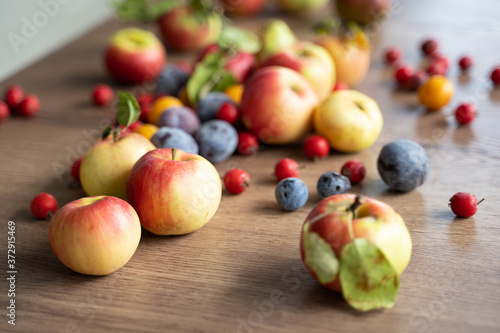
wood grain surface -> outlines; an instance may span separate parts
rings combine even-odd
[[[374,44],[370,73],[358,89],[376,99],[383,112],[385,124],[382,134],[374,146],[358,154],[334,153],[317,163],[306,160],[300,147],[267,147],[252,157],[235,156],[216,167],[222,173],[233,167],[245,168],[252,177],[252,185],[243,195],[233,196],[224,191],[220,208],[212,220],[202,229],[186,236],[158,237],[144,231],[136,253],[125,267],[107,277],[91,277],[74,273],[61,264],[52,252],[48,238],[49,221],[38,221],[30,214],[29,203],[38,192],[49,191],[61,205],[85,195],[81,188],[72,184],[68,169],[74,159],[88,149],[105,121],[113,117],[112,111],[91,106],[89,97],[93,84],[109,81],[102,69],[102,52],[111,34],[124,25],[112,20],[1,84],[1,91],[14,82],[40,97],[43,109],[38,117],[31,119],[13,117],[0,125],[0,248],[2,252],[0,288],[0,332],[409,332],[500,332],[500,124],[500,89],[493,89],[487,77],[493,65],[500,64],[500,3],[496,1],[407,1],[396,1],[393,13],[370,33]],[[368,172],[366,180],[352,191],[375,197],[393,206],[406,221],[414,243],[413,254],[408,268],[402,275],[399,295],[394,309],[361,313],[352,310],[340,296],[320,286],[303,268],[299,253],[299,234],[306,215],[319,200],[315,187],[317,178],[325,171],[338,171],[343,163],[353,157],[366,162]],[[440,112],[427,113],[418,105],[416,95],[394,90],[392,70],[383,64],[382,54],[388,45],[399,45],[404,51],[405,61],[417,65],[420,61],[419,44],[427,35],[439,39],[442,52],[452,61],[449,76],[456,89],[452,102]],[[431,160],[431,174],[426,184],[407,194],[390,193],[376,171],[376,160],[382,145],[399,138],[410,138],[424,145]],[[282,157],[295,157],[303,167],[301,177],[309,187],[310,197],[306,207],[292,213],[284,213],[278,207],[274,197],[273,165]],[[7,325],[7,223],[10,219],[16,224],[16,326]],[[456,219],[447,205],[449,198],[457,191],[469,191],[485,199],[474,218]],[[473,101],[479,109],[479,116],[471,126],[457,127],[451,114],[461,101]],[[284,17],[301,37],[308,38],[312,22],[309,17]],[[466,52],[476,60],[469,76],[460,75],[456,61]],[[235,20],[240,26],[255,27],[276,13],[271,12],[254,20]],[[170,60],[193,59],[194,55],[169,53]]]

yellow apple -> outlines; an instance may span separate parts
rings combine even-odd
[[[353,152],[365,149],[371,146],[377,139],[383,127],[383,119],[382,114],[376,102],[371,98],[355,90],[340,90],[331,93],[314,112],[314,126],[318,134],[325,136],[328,140],[332,148],[342,152]]]

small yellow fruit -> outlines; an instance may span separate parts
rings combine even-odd
[[[154,101],[153,105],[150,111],[147,116],[147,119],[149,123],[156,125],[158,120],[160,116],[163,112],[165,110],[168,108],[176,106],[181,106],[184,104],[178,98],[170,96],[163,96]]]
[[[140,134],[149,140],[158,130],[158,127],[152,124],[143,124],[134,131],[135,132]]]
[[[454,90],[453,84],[445,77],[441,75],[434,75],[429,78],[427,82],[425,83],[419,88],[418,93],[420,103],[424,106],[430,111],[434,111],[438,110],[447,104],[450,100],[453,94]]]
[[[241,84],[237,84],[229,87],[224,91],[237,105],[240,105],[241,101],[242,93],[243,95],[244,86]]]

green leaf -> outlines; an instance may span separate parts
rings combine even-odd
[[[198,100],[202,98],[208,93],[212,91],[222,91],[232,85],[237,83],[237,82],[233,75],[224,68],[226,61],[226,50],[220,50],[220,51],[207,55],[202,62],[198,63],[193,73],[189,79],[187,85],[187,92],[190,102],[194,105]]]
[[[117,124],[124,126],[125,128],[139,119],[140,115],[140,107],[136,99],[131,93],[127,92],[123,93],[124,92],[118,92],[119,96],[117,107],[117,111],[116,120]]]
[[[305,254],[305,263],[309,269],[313,271],[318,279],[323,285],[334,281],[339,270],[339,262],[334,252],[328,243],[320,237],[317,233],[308,231],[308,225],[306,224],[303,231],[303,247]]]
[[[167,12],[183,4],[187,3],[187,0],[114,0],[113,3],[116,14],[118,18],[124,21],[143,22],[150,22],[154,21]]]
[[[103,140],[110,135],[111,131],[112,131],[112,127],[109,127],[109,126],[105,128],[102,134],[102,137],[101,137]]]
[[[347,244],[343,247],[340,259],[340,271],[339,275],[342,288],[342,292],[345,299],[351,306],[358,310],[365,311],[382,308],[392,308],[396,299],[399,287],[399,276],[394,268],[382,252],[376,245],[364,238],[356,238],[352,242]]]
[[[235,50],[254,54],[258,52],[261,48],[261,43],[259,37],[255,34],[249,30],[232,26],[226,26],[222,31],[221,35],[219,36],[218,43],[221,48],[231,49]]]

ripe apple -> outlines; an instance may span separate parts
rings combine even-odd
[[[125,83],[138,84],[155,79],[159,74],[163,68],[166,62],[167,56],[166,52],[162,44],[154,34],[148,31],[136,28],[128,28],[119,31],[113,36],[105,53],[105,64],[108,71],[114,79]]]
[[[328,3],[328,0],[277,0],[277,3],[280,8],[288,12],[300,13],[303,12],[315,11],[324,6]]]
[[[368,148],[376,141],[383,127],[383,119],[382,114],[376,102],[371,98],[357,91],[351,90],[339,90],[331,93],[316,110],[314,114],[314,126],[318,134],[322,135],[327,138],[332,148],[342,152],[353,152]]]
[[[120,136],[116,142],[111,134],[104,139],[99,139],[87,153],[83,159],[80,168],[80,176],[81,184],[85,192],[88,196],[107,195],[114,196],[126,200],[126,185],[129,174],[136,161],[148,151],[155,149],[155,147],[150,141],[140,134],[136,133],[128,133]]]
[[[391,0],[336,0],[336,5],[338,13],[341,18],[346,21],[353,21],[359,24],[364,25],[377,20],[381,18],[384,13],[389,10],[391,4]]]
[[[256,65],[256,58],[253,54],[241,51],[237,51],[236,53],[229,55],[226,63],[223,67],[226,69],[233,75],[237,82],[243,83],[253,70]],[[218,52],[220,48],[217,44],[211,44],[202,51],[195,62],[197,63],[201,61],[208,55],[212,53]]]
[[[141,228],[138,215],[130,204],[118,198],[109,196],[84,197],[83,198],[70,202],[57,211],[52,219],[49,230],[49,239],[53,251],[60,261],[69,268],[80,273],[90,275],[107,275],[117,270],[125,265],[137,249],[141,236]]]
[[[196,11],[192,7],[187,5],[176,7],[162,15],[159,20],[160,30],[168,46],[180,51],[187,50],[200,49],[209,45],[215,43],[222,30],[222,21],[219,15],[214,12],[203,18],[200,18]]]
[[[323,100],[332,90],[335,84],[336,75],[335,66],[329,53],[322,47],[306,41],[300,41],[289,47],[284,49],[280,52],[271,56],[262,63],[261,67],[272,66],[283,66],[295,70],[307,79],[317,94],[320,100]]]
[[[136,209],[143,227],[147,230],[158,235],[177,235],[186,234],[197,230],[202,227],[213,217],[220,203],[222,191],[220,177],[214,166],[204,158],[198,155],[187,153],[178,149],[156,149],[145,154],[134,166],[130,174],[127,186],[127,194],[130,204]]]
[[[347,227],[352,214],[349,209],[357,197],[353,194],[338,194],[326,198],[319,202],[308,215],[303,226],[300,243],[302,261],[309,272],[323,285],[333,290],[340,292],[342,289],[336,269],[341,252],[344,246],[352,241]],[[356,217],[351,221],[354,238],[364,238],[375,244],[381,251],[392,265],[398,274],[402,273],[408,265],[412,250],[412,243],[409,232],[401,216],[388,205],[380,201],[366,197],[362,197],[360,206],[355,209]]]
[[[248,16],[256,14],[262,10],[266,2],[265,0],[220,0],[223,6],[225,11],[229,14],[239,15],[244,16]]]
[[[367,37],[361,32],[356,32],[354,38],[349,39],[339,36],[327,35],[319,36],[315,41],[315,43],[325,48],[330,54],[334,61],[336,69],[336,82],[345,82],[351,87],[352,87],[359,83],[365,78],[369,68],[370,62],[370,46]]]
[[[264,142],[272,144],[285,144],[297,142],[305,136],[311,129],[313,113],[319,102],[318,98],[314,90],[307,80],[296,72],[288,68],[276,66],[261,68],[246,81],[241,103],[241,116],[244,125]]]

